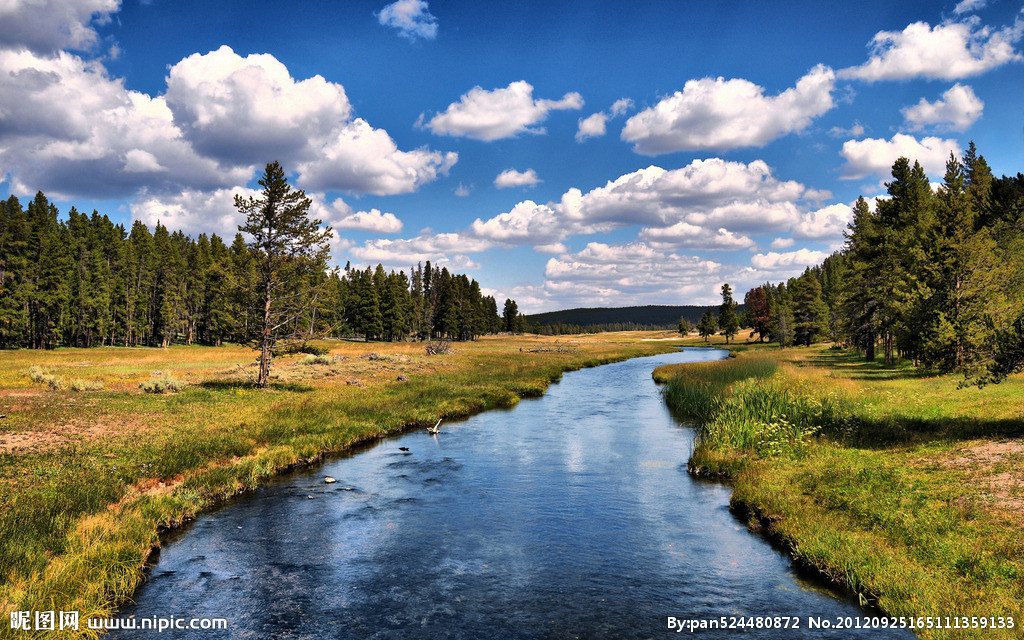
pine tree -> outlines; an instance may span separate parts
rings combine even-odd
[[[792,281],[790,289],[792,293],[793,323],[794,340],[796,344],[802,344],[809,346],[827,334],[828,328],[827,320],[828,310],[822,298],[820,282],[812,270],[807,269],[800,277]]]
[[[722,303],[719,308],[718,325],[726,338],[726,344],[728,344],[730,339],[738,333],[739,323],[736,311],[737,306],[733,299],[732,290],[729,284],[725,283],[721,287]]]
[[[698,334],[708,342],[709,337],[715,334],[718,324],[717,320],[712,309],[708,308],[702,316],[697,326]]]
[[[246,224],[239,226],[239,231],[250,235],[249,247],[253,250],[256,278],[254,317],[259,334],[253,345],[260,353],[257,386],[264,389],[268,383],[272,356],[294,332],[293,321],[311,301],[313,292],[301,290],[303,279],[310,270],[324,271],[329,251],[330,228],[321,228],[321,221],[309,218],[309,209],[312,203],[303,190],[293,190],[277,161],[267,165],[264,173],[258,182],[263,189],[260,198],[235,196],[235,206],[246,218]]]

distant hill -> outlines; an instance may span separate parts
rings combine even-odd
[[[602,325],[636,325],[648,328],[676,329],[681,318],[685,318],[695,325],[708,307],[691,305],[680,306],[658,305],[641,306],[612,308],[581,308],[528,315],[525,318],[527,325],[551,326],[558,323],[583,327]]]

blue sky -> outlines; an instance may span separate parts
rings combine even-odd
[[[231,196],[252,188],[263,164],[277,159],[314,200],[316,213],[335,228],[334,260],[404,269],[427,259],[473,275],[497,298],[515,297],[526,312],[581,306],[712,303],[726,280],[738,290],[795,275],[839,246],[854,199],[882,195],[889,166],[901,154],[920,160],[937,183],[950,150],[959,154],[973,139],[998,174],[1024,171],[1024,4],[1020,0],[826,3],[588,2],[485,3],[412,0],[323,3],[66,0],[15,0],[0,7],[0,191],[28,197],[41,188],[63,211],[96,209],[127,225],[133,220],[231,237],[239,221]]]

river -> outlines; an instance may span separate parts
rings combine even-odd
[[[728,512],[729,487],[692,479],[685,470],[695,434],[672,417],[650,375],[654,367],[664,363],[718,359],[726,354],[721,350],[688,349],[683,352],[636,359],[568,373],[541,398],[523,401],[512,410],[488,412],[445,426],[437,437],[417,432],[385,440],[312,469],[290,474],[201,518],[165,543],[148,579],[120,616],[227,619],[227,631],[111,632],[113,638],[373,638],[620,639],[669,637],[668,617],[708,621],[726,616],[794,616],[799,628],[701,631],[700,638],[913,638],[910,632],[809,629],[809,616],[829,620],[866,615],[851,602],[795,575],[790,561]]]

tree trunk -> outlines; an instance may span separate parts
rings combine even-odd
[[[270,278],[266,278],[265,290],[263,328],[261,340],[261,349],[259,374],[256,387],[263,388],[267,386],[269,379],[271,336],[271,301]]]

